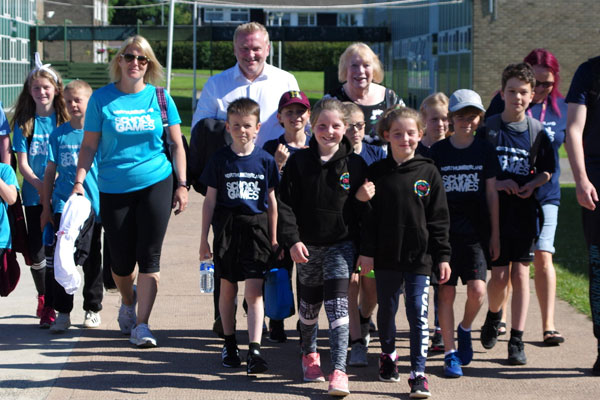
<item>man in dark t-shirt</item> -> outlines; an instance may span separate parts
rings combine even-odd
[[[565,144],[576,185],[577,200],[582,207],[582,218],[585,238],[589,256],[589,289],[594,335],[598,341],[598,357],[592,369],[592,374],[600,376],[600,217],[599,198],[597,190],[600,186],[600,102],[598,98],[599,83],[600,57],[596,57],[581,64],[574,75],[566,100],[568,104],[567,121],[567,138]]]

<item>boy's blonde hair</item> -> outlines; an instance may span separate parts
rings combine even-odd
[[[41,78],[45,78],[54,86],[55,92],[53,102],[53,106],[56,117],[56,127],[70,120],[63,94],[63,81],[58,71],[51,67],[45,67],[42,69],[34,69],[26,78],[21,92],[17,100],[13,117],[9,126],[13,132],[17,125],[21,130],[24,137],[30,137],[33,133],[35,116],[36,114],[36,105],[31,93],[31,87],[34,80]],[[55,75],[54,77],[47,69],[50,69]]]
[[[239,98],[229,104],[227,108],[227,121],[229,121],[229,115],[251,116],[255,116],[257,124],[260,123],[260,107],[258,103],[253,100],[249,98]]]
[[[427,118],[426,117],[427,109],[432,107],[441,106],[446,108],[447,111],[449,104],[449,99],[444,93],[440,92],[436,92],[426,97],[421,103],[419,111],[423,119]]]
[[[394,106],[389,108],[383,113],[378,122],[376,128],[377,133],[379,137],[385,140],[384,136],[384,132],[390,130],[392,125],[395,120],[403,118],[408,119],[412,119],[416,122],[418,130],[423,133],[424,126],[419,113],[415,110],[411,108],[405,107],[400,107]]]
[[[64,90],[65,92],[71,90],[75,91],[80,90],[84,91],[88,98],[89,97],[90,97],[93,91],[92,87],[85,81],[79,79],[75,79],[70,82],[66,85]]]
[[[120,48],[109,64],[109,73],[112,82],[117,82],[121,80],[121,69],[119,65],[119,61],[124,54],[128,47],[133,46],[139,48],[143,54],[149,60],[146,67],[147,68],[143,79],[145,83],[150,83],[156,85],[160,83],[163,79],[164,75],[163,67],[159,62],[152,48],[147,40],[142,36],[136,35],[128,38],[123,42]]]
[[[344,83],[347,79],[347,73],[351,57],[358,54],[363,60],[371,61],[373,68],[373,82],[380,83],[384,80],[384,71],[381,63],[378,57],[367,44],[359,42],[350,45],[346,49],[340,56],[338,66],[338,81]]]
[[[353,113],[360,113],[363,117],[364,118],[364,113],[360,107],[356,104],[352,102],[348,101],[344,102],[343,103],[343,104],[345,108],[347,116],[348,121]]]
[[[310,120],[311,126],[314,127],[319,119],[320,114],[324,111],[328,111],[337,112],[346,126],[348,123],[348,117],[347,113],[346,108],[342,102],[335,98],[327,98],[319,101],[314,105],[311,111]]]

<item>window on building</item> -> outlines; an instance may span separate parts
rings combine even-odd
[[[316,14],[314,13],[298,13],[298,21],[297,25],[300,26],[316,26]]]
[[[204,17],[204,21],[207,22],[223,22],[224,20],[224,9],[222,8],[206,8],[205,10]]]
[[[233,22],[241,22],[239,23],[248,22],[249,20],[249,9],[237,9],[235,8],[230,10],[230,21]]]
[[[339,13],[337,19],[337,25],[341,27],[350,27],[359,26],[359,22],[357,16],[357,14],[351,13]]]

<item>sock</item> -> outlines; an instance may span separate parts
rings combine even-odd
[[[395,349],[393,353],[383,353],[381,354],[387,355],[394,361],[398,360],[397,359],[397,354]]]
[[[237,341],[234,333],[231,335],[224,335],[225,343],[226,347],[233,347],[237,346]]]
[[[363,316],[360,309],[359,310],[360,324],[366,324],[370,322],[370,316],[368,317],[363,317]]]
[[[261,347],[260,343],[255,342],[251,342],[250,344],[249,342],[249,352],[252,353],[259,353],[260,351],[260,347]]]
[[[366,342],[363,338],[359,338],[359,339],[351,341],[351,345],[354,345],[356,343],[360,343],[366,346]]]
[[[462,323],[459,324],[460,329],[466,332],[470,332],[471,330],[471,328],[467,329],[465,329],[462,325]]]
[[[44,295],[46,291],[45,286],[45,275],[46,271],[45,264],[45,259],[44,261],[44,267],[43,267],[39,269],[30,268],[31,273],[38,295]]]
[[[418,376],[422,376],[423,377],[425,376],[424,372],[416,371],[411,371],[410,375],[410,379],[414,379]]]
[[[486,320],[497,322],[501,320],[502,313],[502,309],[498,310],[500,311],[493,313],[495,312],[488,311],[486,318]]]
[[[512,340],[513,338],[521,341],[524,332],[514,329],[511,328],[511,333],[510,331],[511,337]]]
[[[444,354],[444,356],[446,356],[457,351],[458,350],[453,349],[453,350],[446,351]]]

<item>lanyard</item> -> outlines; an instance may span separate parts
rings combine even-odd
[[[539,117],[539,121],[543,123],[545,118],[547,105],[547,97],[542,104],[542,109]],[[533,118],[533,116],[530,108],[527,111],[527,115]]]

